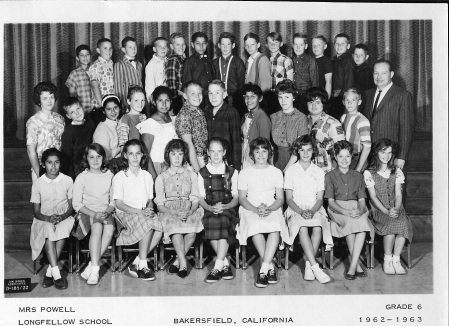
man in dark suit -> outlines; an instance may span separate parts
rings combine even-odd
[[[371,137],[373,142],[381,138],[387,138],[400,144],[396,156],[395,165],[403,169],[406,160],[411,146],[414,129],[414,112],[413,108],[412,95],[407,91],[398,86],[393,84],[392,79],[394,72],[388,60],[378,60],[374,65],[373,74],[374,82],[377,87],[366,91],[366,103],[362,113],[369,119],[371,126]]]

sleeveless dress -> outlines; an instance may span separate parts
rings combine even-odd
[[[158,206],[162,204],[166,207],[173,210],[189,210],[193,202],[198,201],[199,195],[197,177],[195,173],[185,168],[181,169],[176,172],[170,168],[163,172],[157,177],[155,186],[156,192],[156,197],[154,201]],[[200,206],[193,214],[187,217],[187,220],[183,221],[176,216],[170,213],[157,213],[162,224],[164,235],[164,243],[170,243],[170,235],[177,234],[200,233],[204,228],[202,222],[204,211]]]
[[[399,209],[397,218],[392,218],[388,215],[375,208],[373,204],[371,204],[371,216],[373,225],[376,233],[383,236],[393,234],[397,234],[402,236],[410,242],[412,241],[413,233],[411,221],[409,217],[408,217],[402,204]],[[372,174],[367,171],[364,174],[367,187],[374,185],[376,195],[379,200],[386,209],[389,209],[395,206],[395,184],[398,178],[401,178],[402,172],[398,167],[395,173],[391,173],[389,177],[386,178],[377,173]]]
[[[235,240],[236,234],[236,225],[238,224],[239,220],[238,214],[236,208],[230,208],[218,214],[215,214],[209,211],[205,211],[203,219],[203,223],[205,231],[204,238],[210,240],[227,239],[228,244],[232,244]],[[208,205],[214,205],[219,202],[223,204],[227,204],[232,201],[233,197],[231,191],[231,180],[235,170],[233,167],[225,166],[225,174],[211,174],[207,168],[208,167],[203,167],[199,172],[203,178],[206,195],[205,200]]]

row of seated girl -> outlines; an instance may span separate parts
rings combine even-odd
[[[386,273],[405,274],[398,257],[407,238],[410,242],[412,234],[410,222],[402,206],[401,191],[404,176],[393,165],[395,145],[385,138],[375,142],[370,166],[365,174],[365,181],[360,173],[350,169],[352,145],[346,141],[337,142],[334,147],[338,168],[325,175],[323,170],[311,163],[318,150],[312,137],[305,135],[294,141],[293,149],[300,160],[287,170],[284,179],[281,171],[268,163],[272,153],[269,140],[260,137],[250,143],[250,154],[255,163],[239,172],[224,163],[225,149],[221,138],[212,138],[208,145],[209,162],[197,175],[187,166],[188,146],[180,139],[171,140],[166,147],[164,158],[169,168],[158,176],[155,183],[157,215],[153,207],[153,182],[150,174],[141,168],[146,166],[146,154],[141,141],[133,139],[127,142],[122,153],[122,169],[114,176],[106,167],[105,152],[101,145],[94,143],[87,147],[85,153],[86,170],[79,175],[73,184],[70,178],[59,172],[60,154],[56,149],[47,149],[41,158],[47,172],[33,184],[31,201],[34,205],[34,219],[31,235],[33,259],[37,258],[44,245],[50,263],[43,281],[43,287],[67,288],[67,280],[60,274],[57,264],[64,242],[71,232],[75,219],[80,223],[76,233],[80,238],[91,232],[89,246],[91,261],[81,275],[91,285],[99,283],[99,260],[111,241],[115,223],[120,231],[116,241],[117,246],[139,244],[139,254],[129,268],[130,275],[146,280],[155,280],[154,272],[147,266],[147,256],[164,234],[164,243],[172,242],[177,255],[168,272],[184,279],[188,274],[186,256],[198,233],[204,231],[204,238],[209,241],[217,256],[214,266],[205,281],[212,283],[222,279],[233,279],[233,274],[226,256],[229,246],[237,239],[244,246],[250,237],[261,258],[261,266],[255,286],[262,287],[279,282],[273,263],[273,258],[279,245],[284,243],[291,246],[298,232],[306,261],[305,279],[327,283],[331,278],[321,270],[315,259],[321,239],[329,247],[333,246],[332,236],[346,238],[350,254],[350,265],[344,275],[347,280],[367,276],[358,262],[367,231],[373,237],[373,229],[365,203],[365,182],[371,197],[373,211],[372,218],[376,232],[384,236],[385,262],[384,269]],[[323,205],[324,197],[328,199],[330,223]],[[284,189],[288,208],[283,215]],[[72,218],[73,209],[79,213]]]

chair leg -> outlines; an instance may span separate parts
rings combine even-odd
[[[246,262],[246,246],[242,245],[241,244],[242,258],[242,269],[245,270],[246,270],[247,267]]]
[[[411,269],[412,267],[411,250],[411,243],[409,243],[407,247],[407,265],[408,269]]]
[[[321,246],[321,250],[322,264],[323,270],[326,270],[327,268],[325,253],[325,245],[324,242]]]
[[[333,246],[330,251],[330,260],[329,264],[330,266],[329,265],[330,270],[333,270],[333,265],[334,255]]]
[[[158,245],[154,248],[153,252],[154,260],[154,265],[153,263],[154,269],[154,271],[157,272],[158,270],[158,252],[157,254],[158,249]]]
[[[284,269],[287,270],[289,269],[289,248],[287,245],[284,250],[285,250],[284,256],[285,254],[284,263]]]
[[[370,269],[373,269],[374,267],[374,240],[370,245]]]
[[[69,236],[69,273],[72,274],[73,272],[73,237],[71,236]]]
[[[237,244],[235,249],[236,265],[236,269],[240,269],[240,260],[239,255],[240,253],[239,254],[240,249],[239,251],[239,247]]]
[[[36,267],[37,263],[37,261],[38,257],[37,259],[33,261],[33,272],[35,276],[37,273]]]
[[[79,274],[80,270],[80,240],[78,239],[76,239],[76,270],[76,274]]]
[[[195,253],[195,268],[198,269],[199,269],[200,261],[200,250],[199,246],[198,237],[195,241],[194,249]]]
[[[116,241],[114,237],[111,242],[111,268],[112,272],[115,272],[116,270]]]
[[[121,273],[123,272],[122,268],[123,260],[122,254],[123,256],[122,246],[118,246],[118,252],[119,268],[119,272]]]

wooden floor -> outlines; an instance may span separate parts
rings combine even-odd
[[[277,295],[341,295],[364,294],[428,294],[433,293],[433,244],[428,243],[414,243],[412,249],[412,269],[407,269],[407,275],[387,275],[383,273],[382,267],[379,262],[381,253],[377,250],[373,269],[367,270],[368,277],[349,281],[344,278],[343,274],[348,265],[346,247],[344,243],[335,248],[334,270],[326,270],[332,279],[330,283],[323,285],[315,281],[303,281],[304,261],[301,257],[300,248],[295,246],[295,251],[290,254],[289,270],[280,269],[278,273],[279,283],[263,289],[255,287],[255,279],[260,267],[260,261],[256,254],[249,250],[249,267],[245,270],[232,268],[236,277],[232,280],[222,280],[214,284],[209,284],[204,281],[206,276],[213,266],[213,257],[209,257],[206,261],[206,265],[202,270],[198,270],[193,267],[193,256],[190,261],[189,274],[186,279],[181,279],[174,275],[169,275],[164,271],[156,272],[156,281],[144,281],[134,278],[126,271],[122,273],[110,271],[108,261],[101,267],[100,274],[101,279],[97,286],[90,286],[76,273],[68,274],[69,287],[65,290],[59,291],[53,287],[49,288],[42,288],[41,284],[46,267],[37,275],[33,275],[32,268],[31,253],[27,251],[9,252],[5,253],[5,278],[14,278],[31,277],[33,288],[31,293],[5,294],[5,298],[48,297],[107,297],[140,296],[207,296],[211,295],[230,296]]]

